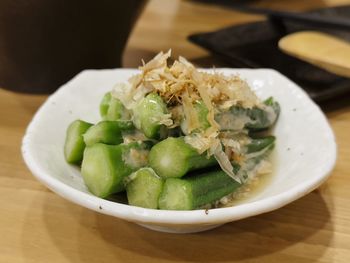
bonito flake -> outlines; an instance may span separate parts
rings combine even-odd
[[[216,72],[210,73],[201,71],[195,68],[195,66],[181,56],[169,66],[169,60],[171,56],[171,50],[165,53],[161,52],[148,62],[139,67],[140,73],[133,76],[129,79],[127,83],[120,83],[116,85],[112,92],[112,96],[120,100],[127,109],[133,110],[140,101],[148,94],[154,92],[161,96],[170,112],[162,118],[156,121],[170,128],[174,128],[181,125],[182,130],[185,135],[185,141],[193,147],[200,153],[208,152],[206,154],[215,156],[222,169],[230,176],[237,181],[242,182],[234,173],[230,157],[224,152],[229,152],[225,147],[239,148],[232,138],[230,140],[231,146],[225,141],[225,145],[223,145],[220,136],[220,127],[214,117],[216,112],[222,110],[226,110],[233,106],[240,106],[246,108],[259,107],[263,107],[262,103],[252,91],[246,81],[237,76],[227,76]],[[208,128],[201,130],[198,114],[194,108],[194,104],[199,101],[202,101],[208,111],[206,118],[209,124]]]

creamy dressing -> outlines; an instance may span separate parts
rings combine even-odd
[[[130,132],[131,131],[126,131],[122,132],[123,142],[124,144],[128,144],[134,142],[142,142],[148,140],[148,139],[143,133],[138,130],[137,130]]]
[[[147,150],[135,149],[131,149],[124,154],[123,154],[122,158],[125,163],[126,164],[131,167],[136,169],[142,167],[146,166],[148,163],[148,157],[149,151]]]
[[[232,112],[228,111],[219,115],[216,119],[222,130],[240,130],[244,129],[245,125],[249,123],[250,124],[254,123],[253,122],[246,114],[232,114]]]

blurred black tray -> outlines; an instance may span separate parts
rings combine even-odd
[[[286,21],[276,20],[266,20],[266,21],[250,23],[226,28],[214,32],[198,33],[189,36],[190,41],[201,46],[224,59],[234,67],[263,68],[272,68],[277,70],[298,84],[309,94],[311,98],[318,102],[324,101],[346,93],[350,91],[350,79],[341,77],[299,60],[283,53],[278,49],[278,40],[285,35],[294,32],[302,30],[316,30],[326,32],[343,38],[350,41],[350,32],[346,31],[329,30]],[[340,16],[350,19],[350,5],[315,10],[307,13],[321,15],[325,17]]]

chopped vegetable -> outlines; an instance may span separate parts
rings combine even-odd
[[[129,130],[133,128],[132,122],[128,121],[102,121],[89,128],[83,136],[85,144],[88,146],[90,146],[96,143],[102,143],[115,145],[119,144],[123,142],[122,131],[125,130]]]
[[[169,178],[165,181],[163,190],[159,198],[159,209],[176,210],[191,210],[199,208],[206,205],[211,205],[216,201],[221,199],[221,198],[230,194],[242,185],[228,176],[223,170],[216,170],[211,172],[197,174],[186,176],[182,178]],[[242,166],[236,163],[233,163],[233,168],[235,173],[240,173],[247,179],[249,172],[253,171],[272,149],[274,145],[274,140],[270,140],[271,138],[266,138],[266,142],[269,139],[269,143],[265,143],[265,146],[259,149],[260,153],[250,159]]]
[[[131,174],[127,179],[127,183],[126,188],[127,198],[130,205],[138,206],[140,207],[158,209],[158,200],[163,187],[163,180],[150,168],[142,168]]]
[[[189,115],[191,119],[187,119],[186,116],[182,119],[181,126],[181,128],[184,134],[186,134],[189,132],[197,132],[204,131],[208,128],[210,127],[210,123],[208,121],[207,116],[209,112],[203,101],[197,101],[190,107],[194,107],[190,110],[196,114]],[[189,127],[190,123],[192,125],[191,130]],[[196,123],[195,125],[193,124]]]
[[[173,177],[181,177],[185,175],[189,171],[197,169],[211,166],[216,164],[216,160],[214,158],[210,158],[205,154],[200,154],[193,148],[189,144],[185,143],[184,139],[180,137],[178,138],[170,137],[158,143],[151,149],[149,157],[149,164],[159,176],[164,178]]]
[[[270,127],[274,124],[278,117],[280,111],[280,107],[278,103],[273,100],[273,98],[269,98],[264,102],[264,106],[261,107],[245,108],[238,106],[232,106],[229,110],[221,112],[215,116],[216,121],[220,124],[220,129],[224,131],[227,130],[241,130],[245,128],[252,130],[257,130],[266,129]]]
[[[274,137],[276,136],[265,136],[267,137],[252,139],[250,143],[246,145],[247,150],[246,151],[247,154],[252,154],[250,153],[258,152],[266,148],[274,143],[276,138]]]
[[[159,209],[176,210],[192,210],[213,202],[231,193],[241,185],[228,176],[223,170],[217,170],[217,171],[190,176],[183,179],[177,178],[169,178],[165,181],[164,188],[159,199]]]
[[[120,192],[124,190],[124,178],[131,174],[133,172],[147,164],[148,146],[144,144],[135,143],[115,145],[108,145],[100,143],[97,143],[85,148],[81,171],[84,181],[90,191],[95,195],[104,198],[114,193]]]
[[[96,143],[115,144],[115,145],[119,144],[123,142],[122,132],[126,130],[130,130],[134,127],[131,121],[102,121],[94,125],[87,130],[83,136],[84,137],[84,141],[87,146],[90,146]]]
[[[83,153],[85,148],[85,144],[83,138],[83,134],[93,125],[91,124],[81,120],[77,120],[73,122],[69,125],[69,126],[66,133],[66,138],[64,148],[64,152],[65,158],[67,162],[73,164],[80,164],[83,158]]]
[[[104,96],[100,104],[100,114],[103,120],[113,121],[122,120],[129,120],[130,118],[130,114],[125,108],[121,102],[121,101],[117,99],[112,97],[110,92],[109,92],[104,95]]]
[[[170,114],[167,114],[167,109],[165,104],[160,96],[154,93],[151,93],[141,100],[134,110],[134,122],[135,126],[139,129],[149,138],[159,138],[160,134],[160,129],[163,124],[169,126],[173,124],[172,120],[170,118]]]
[[[110,92],[107,92],[103,97],[100,103],[100,108],[99,106],[100,114],[103,120],[106,116],[108,111],[111,98],[112,97]]]

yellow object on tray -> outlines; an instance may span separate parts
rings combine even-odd
[[[278,44],[280,49],[286,53],[333,73],[345,77],[350,77],[350,43],[344,40],[329,34],[315,31],[303,31],[301,32],[293,33],[281,38]]]

